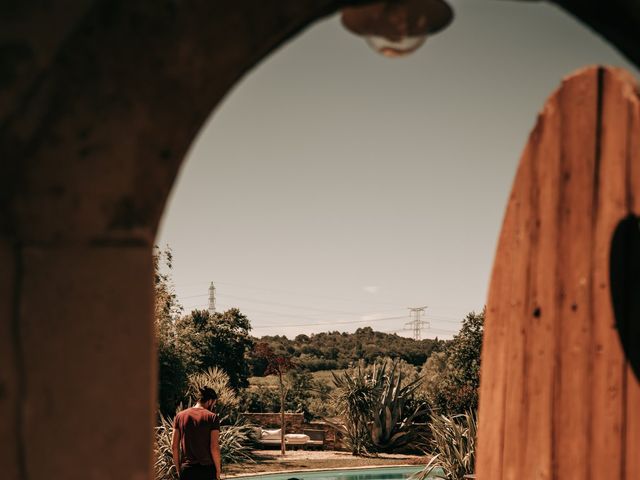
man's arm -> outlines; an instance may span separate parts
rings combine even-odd
[[[174,427],[173,431],[172,444],[172,451],[173,461],[179,477],[180,474],[180,444],[181,436],[179,428]]]
[[[210,444],[211,454],[216,470],[216,478],[219,480],[221,479],[221,457],[219,439],[219,432],[218,428],[211,431],[211,439]]]

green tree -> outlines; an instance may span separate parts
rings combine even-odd
[[[235,308],[224,312],[211,314],[205,310],[194,310],[188,315],[181,317],[176,323],[177,345],[188,358],[187,365],[189,373],[205,370],[211,367],[219,367],[229,375],[229,383],[235,389],[248,386],[249,367],[244,357],[252,350],[254,342],[249,333],[251,326],[248,318]]]
[[[289,356],[276,354],[272,348],[267,343],[260,343],[255,346],[254,356],[265,359],[267,363],[267,368],[264,374],[269,375],[273,374],[277,376],[279,384],[280,394],[281,430],[281,454],[285,456],[285,415],[286,387],[284,379],[284,375],[290,370],[296,367]]]
[[[312,416],[310,410],[310,403],[315,393],[319,388],[311,373],[307,371],[302,371],[294,369],[288,372],[286,380],[288,385],[287,406],[291,411],[303,413],[306,419],[310,420]]]
[[[184,354],[178,347],[176,342],[175,319],[182,313],[182,308],[178,302],[173,287],[171,275],[173,257],[169,247],[163,250],[156,248],[153,256],[154,266],[154,295],[155,299],[154,324],[158,350],[158,372],[159,390],[158,401],[160,411],[164,414],[173,414],[181,400],[187,387],[187,362]]]
[[[429,401],[433,408],[440,413],[447,414],[458,414],[477,409],[480,368],[480,361],[483,333],[484,311],[478,314],[474,312],[469,313],[463,321],[461,330],[445,348],[443,353],[432,356],[432,362],[425,364],[425,368],[430,367],[424,373],[427,378],[425,387]],[[446,359],[445,366],[442,370],[442,362]]]

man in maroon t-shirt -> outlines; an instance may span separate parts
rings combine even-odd
[[[216,392],[212,388],[205,387],[200,390],[198,402],[195,406],[182,411],[177,414],[174,421],[173,438],[172,444],[173,460],[181,480],[221,480],[221,461],[219,439],[220,424],[218,417],[213,411],[217,398]]]

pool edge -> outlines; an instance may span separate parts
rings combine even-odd
[[[397,464],[399,465],[374,465],[354,467],[339,467],[329,468],[307,469],[285,470],[280,470],[271,472],[267,472],[246,474],[225,475],[224,479],[252,477],[258,476],[279,475],[283,474],[310,473],[329,471],[360,470],[374,469],[401,468],[411,467],[424,468],[425,465]]]

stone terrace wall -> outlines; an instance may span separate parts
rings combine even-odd
[[[246,420],[255,425],[267,428],[280,428],[280,413],[243,413],[242,415]],[[304,415],[301,413],[285,413],[285,421],[286,425],[285,429],[285,433],[298,433],[302,431],[304,420]]]

